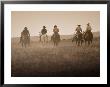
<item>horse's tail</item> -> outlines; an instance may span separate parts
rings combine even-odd
[[[91,31],[91,37],[93,40],[93,33]]]
[[[77,36],[78,40],[82,40],[83,34],[81,33],[80,32]]]
[[[89,33],[85,33],[84,38],[88,40],[92,40],[93,38],[93,33],[91,32]]]
[[[61,41],[60,34],[59,36],[59,41]]]
[[[19,43],[23,42],[22,41],[22,37],[20,37]]]
[[[73,43],[74,41],[76,36],[73,36],[72,41]]]

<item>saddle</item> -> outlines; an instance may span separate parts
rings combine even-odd
[[[84,38],[93,38],[93,35],[91,31],[86,31],[88,32],[85,32]]]
[[[41,33],[43,34],[43,35],[47,33],[47,30],[46,29],[42,29]]]
[[[78,37],[79,36],[83,34],[80,32],[76,32],[76,36]]]
[[[53,38],[55,38],[59,40],[60,40],[60,35],[58,33],[54,33],[53,36]]]
[[[92,35],[92,33],[89,29],[89,31],[87,31],[86,30],[85,35]]]

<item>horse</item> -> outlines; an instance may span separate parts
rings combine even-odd
[[[73,42],[75,41],[77,45],[77,35],[75,33],[72,39],[72,43]]]
[[[40,38],[41,41],[43,46],[47,44],[45,43],[48,43],[48,38],[47,34],[42,34]]]
[[[58,46],[58,44],[60,41],[60,35],[59,34],[55,34],[55,33],[51,36],[51,40],[54,44],[54,46]]]
[[[24,34],[21,38],[20,36],[20,42],[23,48],[24,46],[26,49],[27,45],[30,45],[30,37],[25,35]]]
[[[93,40],[93,33],[91,31],[84,33],[84,34],[85,46],[87,41],[89,46],[92,42]]]
[[[83,44],[83,35],[80,31],[80,33],[74,35],[72,41],[72,42],[76,41],[76,45],[79,46]]]

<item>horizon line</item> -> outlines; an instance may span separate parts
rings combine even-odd
[[[74,35],[72,34],[60,34],[60,36],[67,35]],[[40,37],[37,35],[33,35],[31,36],[30,34],[30,37],[37,37],[35,36]],[[12,38],[16,38],[21,36],[13,36],[15,37],[10,37]],[[100,33],[100,31],[96,31],[98,32],[91,32],[94,33]],[[47,36],[52,36],[50,34]]]

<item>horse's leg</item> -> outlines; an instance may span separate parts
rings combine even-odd
[[[74,42],[72,42],[73,47],[74,46]]]
[[[23,41],[23,47],[25,47],[25,43]]]
[[[81,43],[81,47],[82,45],[82,39],[80,43]]]
[[[45,46],[45,36],[44,38],[44,48]]]
[[[80,46],[80,41],[78,41],[78,46]]]
[[[79,47],[81,45],[81,41],[79,39]]]
[[[55,48],[56,46],[56,40],[55,42]]]
[[[26,41],[24,44],[24,45],[26,49]]]
[[[56,45],[54,41],[54,43],[54,48]]]
[[[40,40],[39,41],[41,42],[41,35],[40,38],[39,36]]]
[[[22,42],[22,47],[24,47],[24,39]]]
[[[81,46],[81,39],[79,42],[79,46]]]
[[[48,43],[48,35],[46,38],[46,42]]]
[[[48,43],[48,39],[46,35],[46,42],[45,40],[46,44]]]
[[[44,37],[44,44],[46,41],[46,37]]]
[[[56,48],[58,44],[56,40],[55,43]]]
[[[42,38],[42,46],[44,46],[44,38]]]
[[[54,45],[55,47],[55,41],[53,41]]]
[[[78,47],[80,45],[80,41],[78,39]]]
[[[45,46],[47,42],[46,41],[47,38],[45,36],[44,41],[45,45],[44,43]]]
[[[58,42],[56,42],[56,46],[58,46]]]
[[[83,42],[81,39],[81,47]]]
[[[78,42],[77,41],[76,39],[76,46]]]
[[[86,39],[85,41],[85,47],[86,45]]]
[[[44,38],[42,38],[42,47],[44,44]]]
[[[90,41],[88,41],[88,47],[90,45]]]
[[[79,42],[79,46],[81,46],[81,39]]]
[[[92,45],[92,41],[91,39],[91,43]]]
[[[54,43],[55,45],[54,46],[56,47],[56,40]]]
[[[28,45],[30,46],[30,38],[28,41]]]
[[[73,38],[72,41],[73,43]]]
[[[82,40],[82,46],[84,41],[85,40]]]
[[[23,41],[22,43],[22,48],[23,46]]]

